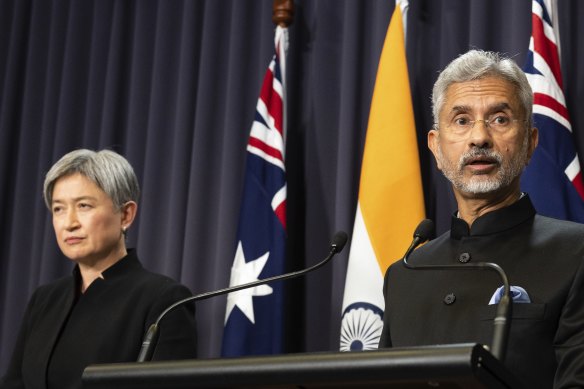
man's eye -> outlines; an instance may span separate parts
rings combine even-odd
[[[503,115],[498,115],[488,121],[493,125],[498,126],[505,126],[509,124],[510,123],[510,119],[507,116]]]
[[[470,120],[467,118],[463,117],[459,117],[454,120],[454,124],[457,126],[467,126],[470,124]]]

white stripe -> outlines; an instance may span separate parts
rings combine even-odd
[[[263,100],[260,98],[257,103],[256,108],[256,110],[267,124],[270,128],[275,129],[274,120],[272,116],[270,114],[268,108],[265,104]]]
[[[358,203],[354,225],[348,264],[342,308],[342,313],[351,304],[359,302],[366,302],[374,305],[383,310],[385,306],[383,294],[383,276],[370,240],[360,207],[360,203]]]
[[[278,79],[274,77],[273,79],[272,88],[280,97],[283,101],[283,87],[281,83]]]
[[[285,95],[286,85],[286,61],[289,42],[289,36],[288,29],[280,26],[277,26],[275,34],[275,43],[279,58],[281,81],[280,80],[281,90],[280,95],[282,98],[283,109],[282,116],[282,123],[283,128],[281,129],[283,140],[285,143],[287,134],[287,103]]]
[[[559,104],[565,107],[565,101],[564,96],[562,92],[556,84],[554,85],[547,80],[543,75],[525,73],[532,88],[533,93],[538,93],[546,95],[552,98]]]
[[[282,100],[283,98],[283,88],[282,84],[278,78],[276,78],[275,69],[275,59],[272,59],[272,60],[269,65],[269,68],[273,76],[272,79],[272,89],[279,95]]]
[[[409,8],[409,0],[396,0],[396,7],[399,6],[401,11],[402,19],[402,24],[404,36],[404,44],[407,43],[407,19]]]
[[[250,137],[258,139],[269,146],[281,152],[282,156],[284,156],[284,147],[283,140],[280,133],[274,128],[270,130],[262,123],[254,120],[250,133]]]
[[[255,147],[248,144],[247,149],[247,151],[253,154],[258,156],[263,159],[267,162],[272,164],[280,168],[284,171],[285,171],[285,167],[283,161],[277,158],[275,158],[267,154],[263,151]]]
[[[539,82],[543,84],[549,84],[549,88],[554,91],[555,94],[561,96],[556,98],[559,100],[564,101],[563,93],[552,71],[547,62],[538,52],[533,52],[534,63],[534,67],[542,74],[538,76],[545,81],[542,81],[537,79],[533,81]],[[536,85],[536,87],[540,87],[540,85]]]
[[[275,34],[275,40],[276,50],[278,53],[280,65],[280,71],[282,79],[282,83],[285,84],[286,65],[286,61],[288,45],[288,32],[287,28],[284,28],[280,26],[277,26]]]
[[[564,127],[570,132],[572,132],[571,123],[555,111],[545,106],[537,104],[533,106],[533,113],[535,113],[550,117],[556,121]]]
[[[271,204],[272,208],[274,211],[286,200],[287,192],[287,187],[285,184],[274,196],[272,199]]]
[[[543,25],[544,33],[549,40],[556,43],[556,37],[553,28],[543,17],[543,10],[540,4],[533,0],[532,5],[532,13],[534,14],[542,21]],[[553,23],[552,11],[551,7],[546,3],[546,8],[550,17]]]
[[[532,1],[532,14],[538,15],[537,16],[541,19],[543,19],[543,9],[540,4],[536,1]]]
[[[575,157],[568,166],[565,170],[565,173],[572,182],[574,179],[580,171],[580,166],[577,154]]]
[[[564,95],[557,81],[548,64],[542,56],[535,51],[533,55],[534,59],[534,66],[542,75],[532,74],[528,74],[528,79],[534,92],[541,92],[551,96],[560,103],[565,106],[565,100]]]

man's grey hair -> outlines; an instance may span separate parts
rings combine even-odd
[[[138,181],[133,169],[127,160],[122,156],[113,151],[107,150],[95,151],[84,149],[79,149],[68,153],[52,166],[45,178],[43,190],[43,196],[47,207],[51,210],[54,185],[60,178],[78,173],[84,176],[94,183],[110,197],[116,210],[120,210],[124,204],[130,201],[137,202],[140,192]]]
[[[495,77],[503,79],[511,83],[515,86],[523,111],[528,128],[532,128],[533,94],[531,87],[525,74],[513,60],[503,56],[499,53],[479,50],[471,50],[466,53],[453,60],[440,74],[433,88],[432,99],[432,107],[434,126],[438,130],[439,114],[444,104],[447,90],[453,83],[464,82],[481,79],[488,77]]]

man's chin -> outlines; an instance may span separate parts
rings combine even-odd
[[[502,182],[499,180],[487,177],[474,176],[471,180],[466,182],[455,185],[459,191],[464,193],[469,196],[473,196],[480,197],[487,196],[500,190],[502,186]]]

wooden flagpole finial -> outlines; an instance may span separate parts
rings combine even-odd
[[[273,0],[273,11],[272,20],[275,25],[283,27],[287,27],[293,22],[294,12],[294,4],[293,0]]]

